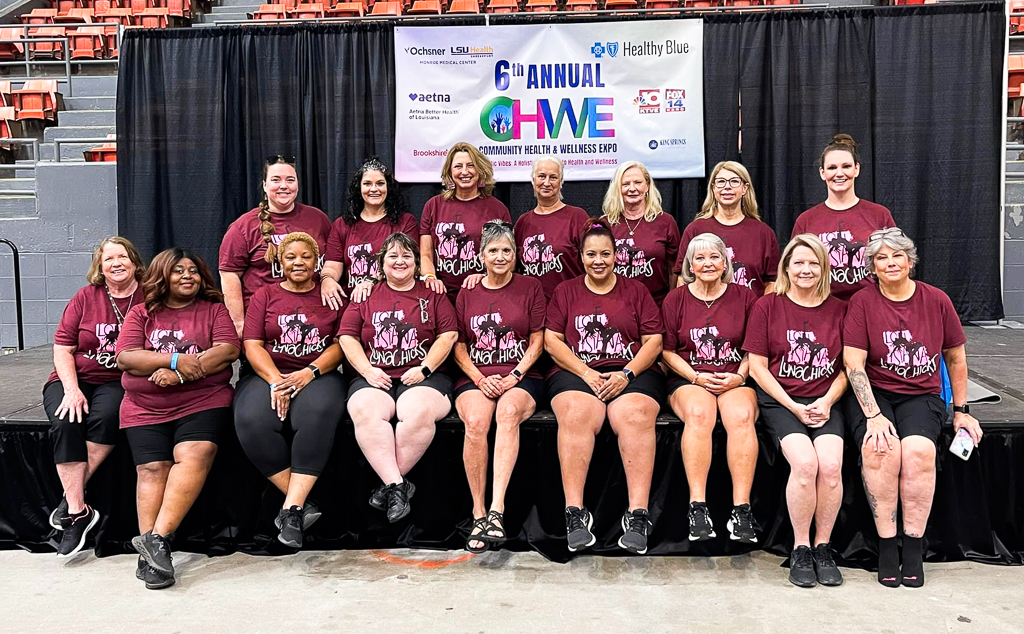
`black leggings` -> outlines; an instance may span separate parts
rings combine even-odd
[[[234,416],[236,431],[241,445],[246,454],[264,476],[268,477],[290,468],[292,473],[319,476],[328,460],[333,446],[336,429],[344,414],[347,390],[345,378],[334,370],[312,381],[292,400],[285,421],[280,420],[275,410],[270,408],[270,388],[268,383],[254,373],[241,377],[237,384],[234,405]]]
[[[78,383],[79,388],[83,393],[87,401],[89,410],[88,414],[84,414],[84,421],[79,423],[70,423],[70,413],[65,414],[63,420],[57,418],[56,412],[65,394],[62,384],[58,379],[45,384],[43,391],[43,402],[44,410],[51,424],[50,434],[55,464],[87,462],[88,454],[86,441],[104,445],[115,445],[119,434],[119,409],[124,393],[120,380],[97,385],[83,382]]]

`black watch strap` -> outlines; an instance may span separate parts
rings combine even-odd
[[[966,404],[962,406],[953,405],[953,412],[958,413],[970,414],[970,406]]]
[[[311,363],[306,367],[312,371],[314,379],[321,377],[321,372],[319,368],[315,364]]]
[[[432,373],[431,369],[429,367],[424,364],[423,363],[420,367],[423,375],[425,379],[426,378],[429,377]]]
[[[632,370],[628,368],[624,368],[622,371],[626,377],[629,383],[631,383],[636,379],[635,374]]]
[[[521,380],[523,377],[523,373],[521,372],[517,369],[514,369],[509,373],[513,376],[518,380]]]

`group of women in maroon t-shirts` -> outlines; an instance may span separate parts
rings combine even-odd
[[[390,170],[376,158],[366,160],[350,181],[349,206],[333,224],[319,209],[299,204],[295,160],[276,155],[264,162],[262,203],[230,224],[219,253],[220,290],[200,257],[177,247],[158,254],[146,269],[131,242],[116,236],[98,245],[86,286],[70,301],[54,340],[54,372],[43,391],[64,495],[50,522],[63,532],[59,556],[79,551],[100,514],[85,503],[85,485],[124,428],[138,470],[138,576],[151,589],[175,583],[169,540],[203,487],[225,425],[232,421],[246,455],[285,497],[275,521],[279,542],[297,549],[322,510],[309,494],[329,459],[337,427],[347,410],[360,449],[380,480],[368,502],[395,523],[409,514],[415,487],[407,476],[428,448],[437,422],[454,408],[465,425],[464,463],[474,508],[465,528],[467,550],[480,553],[506,541],[505,494],[519,451],[519,424],[549,405],[557,421],[568,549],[575,552],[597,541],[583,494],[596,437],[606,419],[617,437],[629,496],[618,545],[631,553],[647,553],[656,420],[665,402],[684,423],[680,448],[689,488],[688,535],[692,542],[717,537],[705,495],[714,428],[720,418],[726,432],[733,501],[726,525],[732,540],[756,543],[758,526],[749,502],[758,451],[755,422],[760,416],[791,466],[786,495],[795,538],[789,581],[800,586],[843,583],[828,541],[841,504],[843,443],[848,436],[860,447],[863,478],[879,536],[879,582],[890,586],[923,584],[923,535],[934,491],[936,444],[946,412],[940,396],[939,354],[946,360],[952,383],[955,426],[980,441],[982,431],[966,406],[966,337],[948,296],[911,276],[917,249],[882,206],[857,198],[853,187],[860,168],[857,144],[838,134],[820,155],[819,174],[829,190],[827,200],[803,213],[781,254],[773,230],[761,221],[749,174],[741,164],[727,161],[713,167],[701,212],[681,233],[643,163],[619,164],[604,199],[601,219],[562,201],[563,164],[556,156],[535,160],[532,175],[536,206],[515,221],[494,195],[492,163],[470,143],[453,145],[442,169],[443,192],[428,201],[418,222],[409,212]],[[496,424],[491,504],[486,504],[489,429]],[[896,536],[896,508],[903,501],[902,562]],[[234,389],[230,365],[243,358]]]

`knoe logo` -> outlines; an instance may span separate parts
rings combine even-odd
[[[438,103],[450,103],[451,99],[450,94],[444,94],[434,93],[430,94],[414,93],[410,93],[409,97],[411,101]]]

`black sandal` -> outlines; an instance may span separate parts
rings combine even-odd
[[[499,545],[505,543],[508,538],[504,526],[504,520],[503,513],[491,510],[486,517],[487,524],[484,533],[488,541],[493,545]]]
[[[467,535],[465,544],[465,548],[468,552],[477,554],[485,552],[490,549],[490,545],[491,539],[485,534],[489,527],[488,517],[482,517],[480,518],[473,518],[471,522],[466,522],[467,530]],[[478,542],[484,545],[481,547],[472,547],[470,542]],[[472,533],[479,528],[479,533]]]

